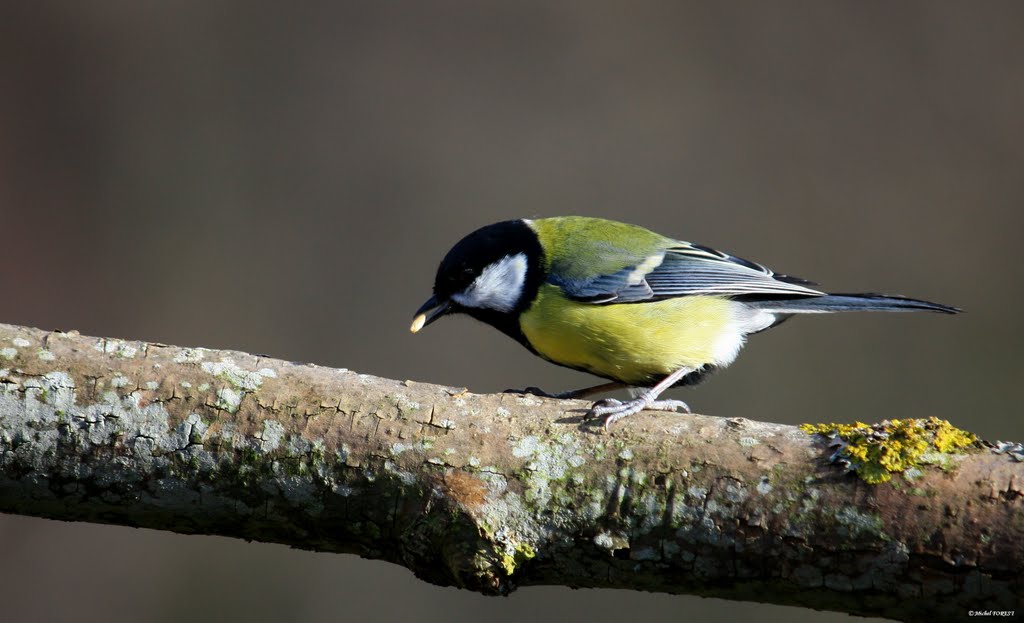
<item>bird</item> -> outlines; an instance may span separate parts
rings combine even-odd
[[[509,220],[482,227],[460,239],[443,258],[437,270],[432,295],[416,312],[410,329],[414,334],[445,315],[465,314],[496,328],[547,361],[608,379],[604,384],[551,395],[533,387],[523,391],[558,398],[581,398],[621,388],[630,389],[631,399],[624,401],[609,398],[593,403],[585,418],[607,426],[641,410],[690,411],[684,401],[659,399],[669,387],[694,384],[734,361],[750,335],[775,327],[793,315],[861,311],[958,313],[959,308],[904,296],[869,293],[844,294],[819,291],[811,281],[775,272],[760,264],[702,245],[669,238],[639,226],[594,217],[570,216]]]

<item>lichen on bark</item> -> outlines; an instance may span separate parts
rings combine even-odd
[[[829,460],[856,474],[868,484],[877,484],[889,481],[894,474],[906,474],[911,480],[921,474],[921,466],[935,466],[947,470],[954,469],[959,459],[970,449],[981,449],[982,445],[974,434],[957,428],[947,421],[933,417],[926,419],[885,420],[876,424],[855,423],[803,424],[799,428],[806,433],[820,436],[828,441],[828,446],[835,449]]]

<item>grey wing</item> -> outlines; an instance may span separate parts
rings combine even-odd
[[[570,299],[592,303],[624,303],[663,299],[691,295],[746,296],[759,295],[786,297],[820,296],[825,293],[806,287],[811,282],[784,275],[779,275],[759,264],[699,245],[681,242],[624,270],[583,281],[548,279],[554,284],[560,286]]]
[[[806,287],[812,283],[805,280],[775,273],[765,266],[706,247],[688,243],[681,243],[667,251],[663,262],[645,276],[645,280],[651,288],[655,298],[702,294],[709,295],[741,296],[748,295],[806,296],[820,296],[825,293]]]
[[[665,259],[665,251],[659,251],[645,258],[631,260],[630,264],[619,271],[582,279],[573,279],[564,277],[559,274],[549,274],[546,281],[561,288],[568,298],[578,301],[596,304],[616,302],[635,302],[653,299],[657,296],[645,278]]]

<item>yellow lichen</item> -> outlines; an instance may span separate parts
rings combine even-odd
[[[857,422],[853,424],[804,424],[799,427],[804,433],[821,435],[833,440],[833,445],[840,447],[833,456],[833,460],[845,463],[867,483],[876,484],[888,481],[894,473],[900,473],[922,464],[944,463],[936,458],[950,454],[960,454],[967,448],[977,445],[978,441],[974,434],[956,428],[947,421],[933,418],[926,419],[887,420],[873,425]]]
[[[521,543],[516,545],[513,554],[503,554],[501,563],[508,576],[513,575],[518,567],[525,562],[532,559],[536,556],[535,550],[527,543]]]

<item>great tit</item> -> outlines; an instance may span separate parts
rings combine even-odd
[[[445,314],[465,313],[498,329],[547,361],[609,379],[613,382],[555,396],[576,398],[625,386],[633,389],[633,399],[624,402],[608,399],[594,404],[587,415],[604,419],[604,426],[644,409],[689,410],[682,401],[657,399],[663,391],[675,385],[691,385],[713,370],[727,366],[735,359],[747,336],[775,326],[794,314],[852,311],[927,311],[956,314],[955,307],[910,298],[877,294],[832,294],[813,289],[810,281],[776,273],[759,264],[704,246],[672,239],[635,225],[588,217],[559,217],[505,221],[480,228],[457,243],[439,264],[432,295],[416,313],[411,329],[414,334]]]

